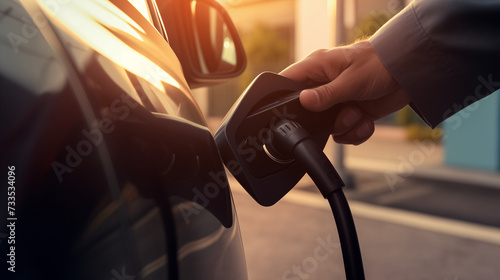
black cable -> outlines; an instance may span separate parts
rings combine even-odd
[[[345,195],[342,191],[338,191],[331,194],[328,198],[335,220],[341,245],[345,271],[346,275],[346,279],[350,279],[361,280],[365,279],[361,253],[354,223]]]
[[[273,139],[268,148],[269,152],[274,154],[275,157],[291,157],[302,164],[324,197],[329,201],[335,220],[341,246],[346,276],[347,280],[361,280],[365,279],[361,254],[355,226],[351,212],[345,196],[342,190],[344,184],[333,166],[322,150],[313,139],[309,132],[293,121],[287,120],[281,120],[278,124],[273,127]]]
[[[166,252],[167,258],[167,279],[172,280],[176,280],[180,279],[179,275],[178,250],[178,244],[175,220],[173,211],[173,206],[169,199],[170,195],[163,191],[159,192],[158,204],[160,211],[162,217],[164,222]]]

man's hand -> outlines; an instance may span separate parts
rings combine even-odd
[[[357,145],[367,140],[374,133],[374,121],[400,109],[410,102],[410,98],[393,78],[380,60],[369,41],[361,41],[352,45],[325,50],[317,50],[302,60],[283,70],[280,74],[289,78],[309,84],[317,87],[302,91],[300,95],[301,104],[307,109],[314,111],[321,111],[339,103],[343,104],[336,120],[332,134],[336,142]]]

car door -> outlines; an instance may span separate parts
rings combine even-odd
[[[10,237],[0,243],[2,257],[7,257],[7,268],[1,272],[11,279],[247,279],[239,228],[226,176],[211,134],[183,75],[182,66],[167,42],[155,20],[155,1],[96,0],[78,1],[61,0],[45,1],[25,0],[1,2],[0,41],[1,128],[2,166],[8,167],[3,174],[14,174],[13,186],[2,188],[2,202],[14,197],[15,203],[0,214],[3,225],[0,230]]]

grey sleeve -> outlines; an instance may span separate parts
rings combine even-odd
[[[500,0],[421,0],[413,2],[379,30],[370,40],[375,50],[386,67],[396,80],[410,96],[412,108],[421,116],[426,123],[433,127],[460,110],[500,88]]]

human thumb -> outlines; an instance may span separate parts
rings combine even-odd
[[[307,109],[313,111],[322,111],[333,106],[338,103],[336,99],[335,93],[331,84],[327,84],[315,88],[303,90],[300,94],[299,98],[302,105]]]
[[[351,75],[354,72],[347,69],[340,74],[340,75],[330,82],[315,88],[303,90],[299,96],[301,104],[307,109],[313,111],[322,111],[342,102],[360,100],[367,98],[363,94],[367,89],[364,85],[364,83],[359,82],[353,82],[356,76]]]

